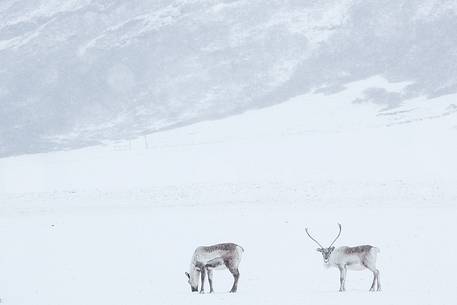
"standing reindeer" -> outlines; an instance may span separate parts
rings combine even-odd
[[[341,224],[338,224],[339,228],[339,232],[338,234],[329,247],[325,248],[315,239],[310,234],[307,227],[305,230],[310,238],[320,246],[317,251],[322,253],[325,265],[338,267],[340,271],[340,291],[345,291],[346,272],[348,268],[354,270],[361,270],[368,269],[373,272],[373,276],[374,276],[370,291],[374,291],[377,282],[377,291],[381,291],[381,284],[379,278],[379,271],[376,267],[376,260],[379,249],[370,245],[364,245],[353,247],[344,246],[334,249],[336,248],[332,246],[339,237],[341,233]]]
[[[201,282],[200,293],[204,293],[204,285],[206,273],[208,274],[208,279],[210,287],[210,293],[214,293],[213,286],[213,269],[228,269],[232,274],[234,278],[234,282],[230,292],[233,293],[237,291],[237,286],[240,273],[238,269],[242,254],[244,251],[242,247],[233,243],[223,243],[210,246],[202,246],[197,248],[194,253],[192,259],[189,273],[185,272],[185,274],[191,287],[191,291],[194,292],[198,291],[199,275],[201,278]]]

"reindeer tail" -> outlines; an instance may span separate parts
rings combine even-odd
[[[244,248],[238,245],[236,246],[241,250],[242,254],[244,252]]]

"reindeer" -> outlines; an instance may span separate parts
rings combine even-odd
[[[370,291],[374,291],[377,282],[377,291],[381,291],[381,284],[379,278],[379,271],[376,267],[376,260],[379,249],[370,245],[364,245],[353,247],[344,246],[334,249],[336,248],[332,246],[339,237],[341,233],[341,224],[338,224],[339,228],[339,233],[330,245],[329,247],[325,248],[315,239],[311,236],[307,227],[305,230],[310,238],[319,245],[318,252],[321,252],[324,262],[328,267],[333,266],[338,267],[340,274],[340,287],[339,291],[345,291],[346,272],[348,268],[354,270],[361,270],[368,269],[373,272],[373,276],[374,276]]]
[[[204,293],[204,285],[206,274],[207,272],[210,289],[210,293],[214,293],[213,286],[213,269],[228,269],[232,274],[234,278],[234,282],[230,292],[234,294],[237,290],[237,286],[240,274],[238,268],[244,249],[240,246],[233,243],[223,243],[210,246],[203,246],[196,248],[193,255],[189,273],[185,272],[185,274],[191,287],[191,291],[194,292],[198,291],[199,274],[201,278],[201,282],[200,293]]]

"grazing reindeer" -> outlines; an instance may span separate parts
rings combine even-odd
[[[381,284],[379,278],[379,271],[376,267],[376,260],[379,249],[370,245],[366,245],[351,247],[344,246],[334,249],[336,248],[332,246],[339,237],[341,233],[341,224],[338,224],[339,228],[339,233],[330,245],[329,247],[325,248],[315,239],[310,234],[307,227],[305,230],[310,238],[319,245],[318,251],[322,253],[325,264],[329,266],[336,266],[340,271],[340,291],[345,291],[345,284],[347,268],[354,270],[361,270],[368,269],[373,272],[374,277],[370,291],[374,291],[377,282],[377,291],[381,291]]]
[[[228,269],[232,274],[234,278],[234,282],[230,292],[233,293],[237,291],[237,286],[240,274],[238,268],[242,254],[244,251],[242,247],[233,243],[223,243],[210,246],[203,246],[196,249],[193,255],[189,273],[185,272],[185,274],[191,287],[192,292],[198,291],[199,274],[201,278],[201,284],[200,293],[204,293],[204,284],[206,273],[208,274],[208,279],[210,287],[210,293],[214,293],[213,286],[213,269]]]

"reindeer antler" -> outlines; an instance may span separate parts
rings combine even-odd
[[[305,230],[307,234],[310,238],[311,239],[315,242],[322,248],[324,248],[317,240],[312,237],[308,231],[308,228],[305,228]]]
[[[332,246],[339,237],[341,233],[342,227],[340,223],[338,223],[339,228],[339,232],[335,239],[333,241],[330,245],[329,248]]]

